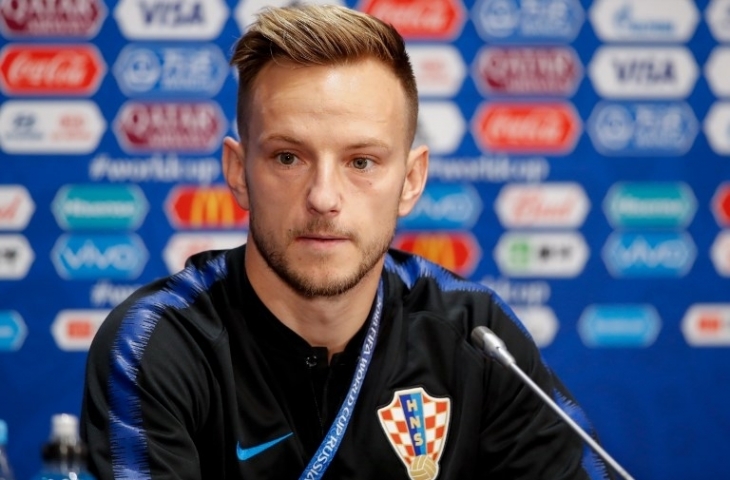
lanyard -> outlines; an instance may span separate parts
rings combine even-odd
[[[350,420],[375,348],[382,314],[383,302],[383,283],[382,278],[377,291],[375,308],[370,321],[368,332],[363,344],[357,366],[347,395],[336,417],[318,449],[301,475],[300,480],[317,480],[322,478],[334,457],[339,447]]]

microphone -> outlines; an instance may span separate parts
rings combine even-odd
[[[492,331],[486,327],[480,326],[473,329],[471,335],[471,340],[474,346],[483,353],[514,372],[525,383],[556,413],[595,451],[626,480],[633,480],[635,479],[570,417],[518,366],[514,358],[508,351],[503,341]]]

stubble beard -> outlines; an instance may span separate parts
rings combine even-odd
[[[324,281],[318,282],[304,270],[299,270],[286,258],[285,247],[278,242],[271,233],[258,228],[258,222],[252,213],[249,218],[249,238],[254,244],[269,268],[291,288],[304,298],[334,297],[344,294],[356,286],[371,272],[386,253],[394,237],[395,223],[389,233],[375,239],[362,246],[356,237],[349,233],[340,231],[333,222],[322,218],[316,218],[309,222],[304,228],[296,230],[289,230],[285,243],[287,246],[296,237],[310,233],[328,233],[346,237],[357,246],[360,253],[360,261],[354,272],[343,277],[338,277],[328,274]],[[324,268],[328,262],[330,270],[334,272],[341,266],[333,263],[333,259],[323,256],[319,260]]]

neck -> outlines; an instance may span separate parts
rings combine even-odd
[[[343,351],[351,338],[356,334],[366,321],[376,295],[382,269],[382,261],[354,287],[343,294],[331,297],[304,297],[294,290],[266,265],[264,260],[259,256],[248,252],[249,245],[247,249],[245,262],[246,272],[253,289],[266,307],[285,325],[313,346],[327,347],[329,360],[335,354]]]

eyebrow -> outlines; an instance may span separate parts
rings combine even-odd
[[[378,148],[390,151],[391,147],[383,141],[377,138],[372,137],[368,137],[346,146],[346,150],[355,150],[365,148]],[[262,144],[273,141],[279,141],[292,144],[299,146],[304,145],[303,141],[291,136],[283,134],[273,134],[271,135],[267,135],[260,139],[259,144]]]

